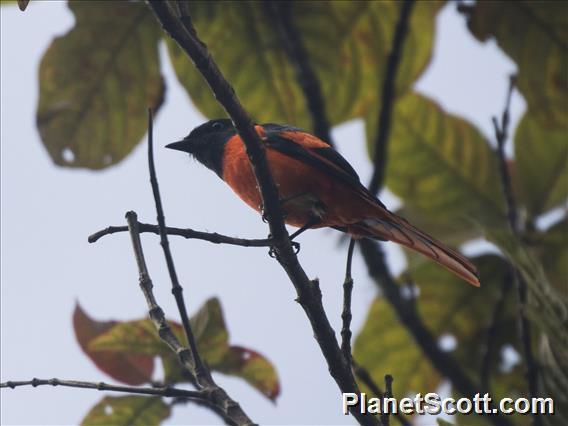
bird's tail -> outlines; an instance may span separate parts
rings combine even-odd
[[[381,218],[371,219],[367,219],[355,225],[356,229],[355,233],[361,235],[395,242],[424,255],[438,263],[471,284],[478,287],[480,286],[477,270],[473,264],[463,256],[412,225],[409,222],[393,213],[389,212],[384,216],[384,210]]]

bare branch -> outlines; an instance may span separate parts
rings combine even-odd
[[[401,60],[404,42],[408,29],[409,18],[414,4],[414,0],[404,0],[400,5],[400,13],[395,30],[392,45],[387,62],[385,76],[382,87],[382,95],[380,113],[377,124],[378,126],[377,138],[374,145],[374,171],[368,187],[372,194],[376,194],[381,188],[383,184],[387,162],[388,143],[392,118],[392,112],[396,95],[395,91],[396,83],[396,75],[399,64]]]
[[[167,3],[155,0],[149,0],[149,4],[163,27],[188,55],[207,82],[216,98],[228,113],[245,145],[261,194],[265,216],[268,220],[271,234],[273,238],[273,247],[275,255],[294,285],[298,295],[297,299],[309,318],[315,336],[327,362],[331,374],[343,393],[359,393],[351,369],[340,348],[333,329],[330,324],[322,305],[321,292],[317,280],[310,280],[299,263],[284,225],[278,193],[267,163],[263,144],[252,125],[252,121],[238,100],[233,89],[223,76],[210,55],[205,45],[198,37],[187,10],[183,2],[177,2],[182,16],[177,17]],[[351,413],[361,424],[377,424],[375,417],[362,415],[360,407],[354,406],[349,408]]]
[[[148,110],[148,160],[151,185],[156,207],[160,239],[172,285],[172,294],[174,295],[186,337],[193,359],[195,370],[195,376],[198,384],[205,387],[210,386],[212,381],[210,372],[203,362],[198,351],[196,341],[189,320],[183,296],[183,289],[179,282],[168,240],[166,230],[165,220],[159,187],[155,168],[153,152],[153,122],[152,111]]]
[[[71,380],[63,380],[55,378],[49,379],[39,379],[35,378],[29,381],[8,381],[0,384],[0,388],[9,388],[13,389],[23,386],[32,386],[34,387],[47,385],[56,386],[90,389],[101,391],[109,391],[133,394],[148,395],[178,398],[189,399],[202,401],[207,401],[208,397],[207,393],[200,391],[194,391],[175,388],[167,386],[163,387],[140,387],[113,385],[102,382],[94,382]]]
[[[346,359],[351,361],[352,357],[351,342],[351,338],[352,334],[350,328],[352,318],[351,309],[351,304],[353,285],[353,280],[351,272],[353,254],[355,245],[355,240],[351,238],[348,249],[346,269],[345,277],[343,285],[344,295],[342,316],[342,328],[341,332],[342,340],[341,348]]]
[[[166,319],[163,311],[158,304],[153,293],[153,285],[149,275],[145,261],[141,244],[136,213],[131,211],[126,216],[134,252],[139,272],[139,283],[148,305],[149,315],[157,330],[160,337],[177,355],[179,362],[192,377],[196,378],[194,359],[189,349],[181,344],[171,329]],[[203,374],[199,379],[198,384],[202,387],[201,391],[206,393],[211,404],[227,423],[237,425],[250,425],[254,424],[243,411],[239,404],[230,398],[225,391]]]
[[[292,14],[293,2],[286,2],[271,1],[262,3],[271,20],[277,24],[278,30],[285,50],[296,70],[296,79],[303,93],[305,102],[311,117],[312,121],[313,130],[316,136],[333,146],[333,142],[331,137],[330,126],[326,114],[326,105],[321,90],[320,82],[311,66],[309,56],[303,43],[301,37],[294,24]]]
[[[190,228],[184,228],[166,227],[165,230],[168,235],[180,236],[189,239],[197,239],[210,242],[216,244],[223,244],[247,247],[271,247],[273,243],[272,239],[246,239],[228,236],[216,233],[212,233],[197,231]],[[128,232],[128,226],[110,226],[94,233],[88,237],[89,243],[94,243],[104,236],[121,232]],[[159,229],[158,225],[139,223],[139,233],[151,233],[159,235]]]
[[[509,115],[510,103],[515,84],[515,77],[511,76],[505,105],[500,124],[496,117],[493,117],[493,121],[497,144],[497,148],[496,153],[498,157],[498,163],[503,193],[507,206],[507,214],[509,226],[515,236],[519,238],[520,230],[520,225],[518,221],[518,215],[510,175],[505,156],[504,148],[508,135]],[[526,310],[528,298],[528,291],[526,282],[523,280],[518,269],[510,261],[510,266],[512,273],[514,284],[517,290],[518,298],[518,323],[524,363],[525,369],[525,377],[528,383],[530,397],[534,398],[538,397],[538,368],[537,363],[534,357],[532,346],[531,327],[526,315]],[[532,425],[539,426],[542,424],[542,419],[538,414],[532,415]]]

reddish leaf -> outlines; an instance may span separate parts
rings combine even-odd
[[[89,347],[90,342],[100,335],[104,333],[118,323],[115,321],[96,321],[89,317],[77,302],[73,317],[73,324],[77,340],[82,349],[87,355],[97,366],[101,370],[116,380],[131,385],[138,385],[150,381],[152,376],[154,366],[153,357],[145,355],[130,354],[122,352],[100,351],[92,351]]]

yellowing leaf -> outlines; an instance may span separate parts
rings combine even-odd
[[[475,377],[479,374],[488,329],[492,320],[495,303],[501,296],[501,291],[508,267],[503,259],[493,255],[485,255],[473,260],[479,270],[481,278],[481,288],[466,285],[458,278],[448,273],[432,262],[424,264],[408,273],[420,290],[415,303],[421,318],[437,340],[443,337],[455,339],[456,347],[451,352],[459,364]],[[373,302],[366,321],[354,344],[354,355],[358,362],[367,368],[377,383],[381,383],[385,374],[392,374],[395,380],[394,393],[400,397],[410,393],[435,391],[442,378],[416,344],[410,332],[399,322],[394,309],[380,296]],[[504,307],[496,333],[496,345],[492,358],[492,376],[507,377],[498,371],[500,349],[507,344],[516,345],[514,297],[509,297]]]
[[[532,219],[551,208],[567,202],[568,192],[568,128],[552,129],[542,126],[535,118],[531,111],[524,116],[515,133],[515,156],[517,171],[516,175],[519,186],[519,192],[520,200],[527,208]]]
[[[497,43],[518,65],[518,87],[528,102],[529,110],[542,125],[548,127],[560,127],[566,129],[566,115],[568,111],[568,3],[561,1],[478,1],[472,9],[468,23],[471,31],[479,40],[484,41],[493,36]]]
[[[371,108],[376,108],[381,91],[386,59],[389,52],[400,8],[400,2],[290,2],[292,18],[308,54],[310,63],[320,82],[330,121],[335,124],[363,115]],[[294,68],[285,51],[274,22],[267,14],[263,3],[254,1],[238,2],[190,2],[192,19],[202,40],[207,44],[221,70],[234,87],[243,104],[258,122],[281,122],[309,128],[310,121],[302,93],[296,79]],[[406,47],[411,54],[403,56],[397,81],[397,92],[402,93],[408,89],[425,67],[430,59],[435,15],[443,2],[417,2],[412,14]],[[225,115],[192,64],[171,40],[168,44],[173,64],[179,79],[186,89],[195,105],[208,117],[220,117]]]
[[[190,320],[201,356],[212,369],[221,372],[243,378],[266,396],[273,400],[279,395],[279,383],[278,376],[274,367],[264,356],[255,351],[238,346],[229,346],[229,338],[220,303],[217,298],[211,298],[203,306]],[[160,339],[154,325],[149,319],[144,319],[118,323],[114,323],[89,343],[88,350],[95,354],[99,352],[120,354],[141,355],[152,357],[160,355],[165,371],[166,381],[171,382],[185,381],[186,377],[177,357]],[[182,343],[186,342],[185,334],[182,325],[175,322],[169,322],[173,332]]]
[[[495,155],[478,130],[464,120],[446,113],[434,102],[422,96],[412,93],[398,101],[395,108],[386,176],[386,184],[395,194],[403,199],[406,208],[433,218],[457,229],[474,227],[474,222],[486,226],[504,226],[504,207]]]
[[[226,352],[224,358],[216,364],[212,365],[212,368],[229,375],[235,375],[244,379],[260,391],[271,400],[274,401],[280,392],[279,380],[274,367],[264,356],[254,351],[238,346],[231,346]]]
[[[68,3],[76,18],[76,25],[69,33],[54,40],[42,59],[39,72],[40,94],[37,115],[37,123],[42,140],[53,161],[62,166],[98,169],[117,163],[130,153],[146,132],[147,110],[149,106],[156,109],[161,105],[165,88],[159,69],[157,45],[161,34],[155,20],[145,4],[137,2],[82,2]]]
[[[149,353],[141,354],[136,352],[97,351],[92,349],[91,344],[100,336],[104,336],[108,331],[113,329],[118,323],[115,321],[97,321],[92,319],[84,312],[79,304],[77,304],[73,315],[73,324],[76,337],[82,349],[87,355],[97,366],[100,369],[110,376],[119,381],[132,385],[138,385],[150,381],[153,373],[154,364],[152,356],[145,356]]]
[[[159,397],[131,396],[125,396],[123,397],[104,397],[98,404],[94,406],[81,423],[82,426],[139,426],[158,425],[170,416],[171,412],[171,408]]]

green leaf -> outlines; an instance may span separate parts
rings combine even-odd
[[[292,18],[310,58],[310,63],[320,82],[330,121],[334,124],[365,115],[366,111],[376,107],[381,91],[385,66],[401,5],[396,2],[290,2]],[[284,50],[273,20],[268,18],[262,2],[249,1],[245,2],[190,2],[192,19],[202,40],[206,43],[221,70],[234,87],[238,96],[257,122],[286,122],[309,129],[310,123],[302,93],[296,79],[294,68]],[[434,28],[434,18],[443,2],[418,2],[413,11],[405,48],[413,54],[403,56],[397,80],[397,94],[408,90],[430,60]],[[168,40],[169,52],[179,80],[187,90],[193,102],[204,115],[211,118],[225,115],[194,66],[174,43]]]
[[[259,390],[273,402],[280,393],[280,387],[277,374],[273,365],[262,355],[254,351],[238,346],[230,346],[226,352],[224,357],[218,363],[210,365],[215,369],[226,374],[233,375],[243,378],[251,385]]]
[[[536,257],[541,261],[545,274],[552,285],[560,292],[566,292],[568,281],[568,219],[565,218],[552,226],[544,232],[538,232],[528,233],[525,237],[527,241],[527,245],[531,248]]]
[[[493,229],[488,236],[507,256],[520,273],[527,286],[529,292],[526,313],[529,318],[535,324],[555,343],[560,341],[561,347],[568,348],[568,296],[565,285],[561,285],[558,290],[550,284],[543,267],[537,256],[520,243],[516,237],[511,235],[510,231]],[[560,231],[563,225],[559,223]]]
[[[389,153],[386,184],[395,194],[403,199],[405,208],[427,217],[431,217],[453,229],[472,228],[472,221],[485,227],[504,226],[504,206],[501,193],[497,166],[494,154],[478,130],[463,119],[445,113],[435,102],[412,92],[398,101],[395,108]]]
[[[97,340],[98,336],[103,336],[119,324],[115,321],[97,321],[92,319],[84,312],[79,304],[77,304],[73,315],[73,324],[76,337],[79,344],[82,349],[87,355],[97,366],[101,370],[116,380],[132,385],[138,385],[150,381],[153,373],[154,365],[152,356],[145,356],[149,353],[123,352],[118,352],[110,350],[94,350],[92,347],[92,342]]]
[[[159,397],[131,396],[125,396],[123,397],[104,397],[98,404],[93,407],[81,423],[82,426],[138,426],[159,425],[171,415],[171,408]]]
[[[530,113],[544,126],[566,128],[566,115],[568,111],[568,3],[559,1],[534,2],[536,1],[478,1],[470,11],[468,22],[471,31],[481,42],[494,37],[498,45],[517,63],[519,69],[517,85],[527,100]]]
[[[478,268],[481,279],[481,288],[464,285],[460,279],[448,273],[432,262],[421,265],[410,273],[414,283],[421,289],[415,303],[421,317],[436,339],[446,336],[453,336],[458,344],[451,354],[474,378],[479,374],[487,333],[492,321],[495,304],[500,297],[508,268],[506,263],[502,258],[492,255],[484,255],[472,260]],[[362,330],[355,340],[354,355],[358,362],[366,367],[377,383],[381,383],[385,374],[393,374],[395,395],[404,396],[410,393],[435,391],[442,378],[416,344],[406,328],[399,322],[394,309],[380,296],[373,303]],[[505,380],[508,375],[498,370],[500,349],[507,345],[516,346],[514,298],[508,297],[497,326],[491,372],[494,379]],[[497,389],[496,394],[503,395],[512,389]],[[516,371],[509,374],[520,374]]]
[[[42,140],[53,161],[60,166],[100,169],[119,162],[132,151],[146,132],[148,107],[158,110],[162,102],[165,88],[159,69],[158,44],[161,34],[155,19],[144,4],[136,2],[70,2],[69,6],[76,18],[76,25],[70,32],[54,40],[42,59],[39,70],[40,94],[37,115],[37,123]]]
[[[242,378],[272,400],[278,396],[280,390],[278,376],[274,367],[265,357],[255,351],[237,346],[229,346],[229,338],[220,303],[217,298],[211,298],[204,305],[190,320],[200,354],[207,364],[214,370]],[[89,344],[89,350],[94,352],[101,351],[143,355],[152,357],[157,356],[161,357],[165,372],[165,381],[170,382],[185,381],[187,378],[176,356],[160,339],[154,325],[149,319],[117,323],[100,335]],[[169,321],[173,332],[182,343],[186,344],[185,334],[181,324]]]
[[[524,116],[515,133],[515,155],[517,171],[516,175],[519,185],[519,195],[522,202],[527,208],[531,219],[562,203],[566,203],[568,196],[568,147],[567,128],[551,129],[540,125],[531,112]]]

